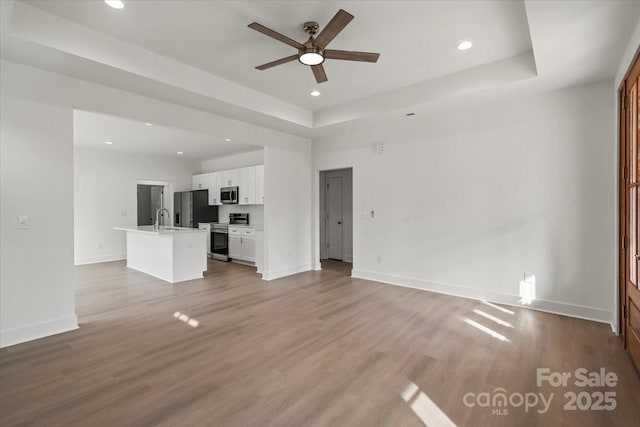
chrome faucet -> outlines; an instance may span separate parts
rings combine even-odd
[[[160,213],[163,211],[166,211],[168,216],[170,216],[170,212],[165,208],[161,208],[156,211],[156,220],[154,226],[154,230],[159,230],[160,225],[159,220]]]

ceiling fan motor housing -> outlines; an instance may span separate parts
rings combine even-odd
[[[303,28],[305,32],[309,34],[312,37],[316,34],[319,28],[319,24],[317,22],[313,21],[308,21],[303,24]]]

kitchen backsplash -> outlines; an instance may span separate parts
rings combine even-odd
[[[249,213],[249,217],[250,225],[264,224],[264,209],[263,205],[223,205],[219,207],[219,215],[218,213],[219,222],[228,222],[229,217],[229,213]]]

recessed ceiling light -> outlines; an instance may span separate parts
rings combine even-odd
[[[152,123],[146,122],[145,121],[145,125],[148,126],[152,126]]]
[[[316,97],[320,95],[320,92],[316,90],[314,90],[309,93],[312,96]]]
[[[463,51],[468,49],[472,47],[473,46],[472,42],[468,41],[462,41],[457,47],[457,49]]]
[[[112,141],[105,141],[105,144],[110,145],[114,144],[113,143]]]
[[[182,155],[185,153],[181,151],[178,151],[177,153],[178,155]]]
[[[229,138],[225,138],[226,143],[227,142],[231,142],[231,139]]]
[[[117,9],[123,9],[124,7],[124,3],[120,0],[105,0],[105,3],[111,7]]]

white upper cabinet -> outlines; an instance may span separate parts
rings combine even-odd
[[[247,167],[238,170],[239,192],[239,198],[238,202],[242,205],[250,205],[256,203],[256,167]]]
[[[255,168],[256,193],[255,200],[255,204],[264,204],[264,165],[258,165]]]
[[[220,194],[221,188],[238,186],[238,203],[242,205],[247,205],[264,204],[264,165],[260,165],[250,167],[214,172],[206,174],[193,175],[192,180],[192,190],[196,190],[209,189],[209,205],[221,205]]]
[[[238,173],[238,169],[234,169],[230,170],[220,171],[222,178],[220,184],[220,188],[226,187],[239,186]]]
[[[222,177],[222,172],[214,172],[209,174],[209,205],[221,205],[220,194],[220,189],[221,185],[220,184]]]
[[[197,175],[193,175],[192,178],[192,190],[202,190],[209,189],[209,174],[199,174]]]

